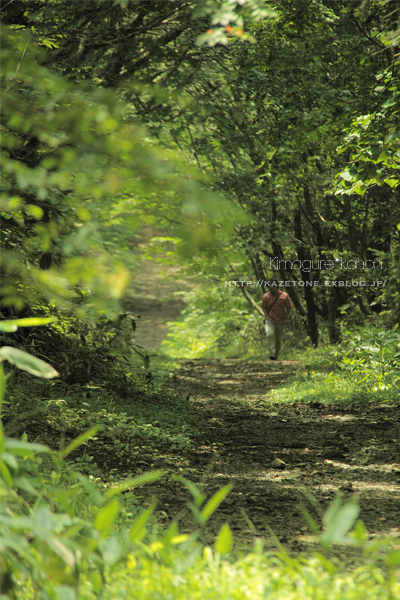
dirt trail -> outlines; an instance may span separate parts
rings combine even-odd
[[[213,537],[225,520],[229,523],[237,540],[248,541],[255,535],[266,538],[266,546],[277,546],[271,530],[286,547],[294,551],[314,547],[313,538],[302,513],[302,505],[321,523],[321,515],[339,492],[347,499],[354,495],[359,496],[360,516],[370,533],[400,539],[400,511],[399,420],[398,407],[385,405],[341,407],[316,403],[280,405],[268,401],[268,391],[301,368],[299,363],[285,361],[271,362],[232,360],[199,360],[181,360],[182,369],[170,378],[170,387],[183,394],[190,394],[190,400],[196,408],[203,433],[201,441],[187,458],[185,472],[187,478],[200,484],[209,496],[228,482],[234,482],[234,488],[210,522],[207,533]],[[190,495],[180,497],[168,502],[166,509],[171,516],[184,507]],[[192,521],[188,514],[182,521],[189,529]],[[311,494],[317,500],[316,508],[307,497]],[[285,463],[274,467],[276,458]]]
[[[293,375],[301,369],[301,363],[294,361],[246,361],[239,359],[203,359],[185,360],[180,361],[181,369],[173,374],[170,380],[171,387],[182,394],[188,394],[192,397],[203,398],[211,395],[221,397],[233,397],[250,400],[260,398],[270,389],[278,386],[289,377]]]
[[[346,501],[355,494],[359,498],[361,518],[372,535],[387,536],[400,541],[400,439],[398,406],[355,405],[347,407],[314,403],[306,405],[298,404],[276,405],[268,397],[268,392],[301,369],[301,363],[285,361],[197,360],[180,360],[181,370],[172,375],[167,385],[173,391],[189,397],[198,416],[198,425],[202,432],[196,448],[183,458],[178,452],[152,459],[152,468],[180,468],[186,478],[199,484],[208,497],[230,481],[234,484],[233,490],[209,522],[206,532],[211,541],[224,521],[229,522],[237,541],[250,542],[255,535],[264,537],[266,547],[276,547],[276,537],[291,551],[317,548],[302,512],[303,505],[320,524],[321,515],[340,491]],[[162,280],[156,265],[146,261],[140,266],[132,300],[127,300],[128,308],[142,314],[135,341],[151,349],[156,349],[167,334],[167,321],[177,319],[184,304],[172,293],[183,286],[193,287],[191,282],[173,283]],[[192,498],[181,485],[164,483],[154,490],[167,521],[178,516],[182,527],[191,532],[196,525],[186,506]],[[343,546],[336,551],[339,555],[348,554],[349,564],[356,555]],[[280,469],[273,466],[275,458],[284,462]],[[146,232],[141,240],[145,244],[150,234]],[[313,507],[310,495],[317,501]]]
[[[154,351],[158,350],[162,342],[167,336],[169,329],[167,323],[178,320],[182,311],[186,305],[181,296],[175,294],[177,292],[188,291],[194,288],[194,281],[189,279],[175,278],[179,271],[177,267],[165,265],[154,261],[142,259],[140,251],[145,251],[153,236],[161,235],[161,232],[148,227],[141,230],[135,235],[135,242],[137,246],[137,271],[133,277],[133,282],[123,301],[123,308],[133,314],[140,316],[133,339],[135,343],[143,347],[148,351]]]

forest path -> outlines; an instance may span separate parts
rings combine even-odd
[[[338,493],[342,493],[345,501],[355,495],[359,496],[360,516],[372,536],[387,536],[400,541],[400,482],[399,415],[398,406],[361,404],[344,406],[339,404],[276,404],[268,395],[268,391],[279,386],[302,369],[301,363],[293,361],[247,361],[239,359],[180,359],[180,370],[173,372],[166,384],[173,392],[188,396],[195,412],[200,435],[191,451],[183,455],[179,450],[162,452],[140,467],[147,469],[160,468],[180,473],[189,480],[198,484],[208,498],[227,483],[234,483],[233,489],[210,520],[204,533],[211,544],[223,522],[229,522],[236,542],[250,543],[255,536],[262,537],[267,548],[277,548],[276,537],[291,553],[312,548],[320,551],[302,513],[304,506],[321,525],[321,516]],[[172,271],[149,261],[141,261],[130,298],[125,299],[125,308],[141,315],[134,341],[150,350],[156,350],[168,333],[167,321],[176,321],[185,305],[173,292],[193,287],[194,282],[165,280],[161,273]],[[163,481],[162,485],[149,486],[148,490],[159,499],[158,508],[169,522],[173,517],[179,520],[181,530],[192,531],[198,527],[186,505],[193,499],[181,483]],[[349,565],[357,556],[357,552],[338,544],[334,553],[340,557],[347,556]],[[146,244],[153,231],[149,230],[137,236],[138,244]],[[281,469],[273,466],[275,458],[282,460]],[[310,500],[311,495],[315,500],[315,506]]]
[[[168,233],[148,227],[144,227],[133,237],[137,248],[134,256],[136,261],[136,271],[132,276],[132,282],[124,297],[122,303],[124,310],[141,317],[136,324],[136,330],[132,337],[133,342],[143,347],[149,352],[157,351],[162,343],[166,338],[169,330],[168,323],[179,320],[182,311],[187,305],[178,293],[192,290],[195,285],[195,280],[179,277],[179,267],[158,262],[160,256],[154,255],[154,260],[144,259],[141,253],[149,250],[152,237]]]
[[[302,513],[302,507],[306,507],[315,520],[321,525],[321,516],[339,492],[346,501],[355,495],[359,498],[360,516],[370,534],[400,539],[400,483],[399,420],[398,407],[385,405],[279,404],[268,398],[268,390],[281,384],[285,379],[301,369],[300,363],[286,361],[198,360],[180,360],[181,369],[172,375],[169,386],[176,392],[190,396],[190,400],[197,414],[201,435],[195,448],[187,456],[184,472],[186,478],[199,484],[208,497],[229,482],[234,484],[233,489],[210,521],[206,530],[211,540],[224,522],[228,522],[237,541],[248,542],[256,535],[265,539],[266,548],[277,546],[271,530],[286,548],[292,551],[319,549]],[[191,494],[169,493],[165,510],[170,515],[182,511]],[[357,551],[338,545],[333,554],[347,557],[350,563],[357,558]],[[193,525],[193,519],[188,512],[181,522],[189,530]],[[310,494],[315,498],[315,507],[310,500]]]
[[[179,359],[180,369],[172,374],[170,380],[171,388],[176,392],[198,398],[219,397],[220,399],[234,397],[238,399],[245,399],[250,400],[261,399],[269,389],[276,388],[289,377],[295,375],[302,367],[302,363],[297,361],[247,361],[240,359]]]

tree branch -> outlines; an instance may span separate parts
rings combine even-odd
[[[244,296],[251,306],[261,314],[264,319],[265,319],[265,315],[263,310],[262,309],[254,300],[250,295],[248,291],[244,285],[239,285],[240,289]],[[230,268],[235,275],[236,275],[234,268],[230,264]]]

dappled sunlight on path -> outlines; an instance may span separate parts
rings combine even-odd
[[[228,482],[234,482],[234,488],[208,525],[209,534],[214,535],[223,521],[228,521],[238,540],[247,540],[250,534],[266,538],[266,547],[275,547],[276,541],[271,530],[284,545],[293,550],[317,549],[302,513],[304,506],[317,522],[321,523],[321,516],[338,493],[348,499],[355,495],[359,498],[361,518],[371,534],[400,538],[400,487],[399,418],[397,406],[384,405],[340,405],[316,403],[304,404],[297,403],[277,404],[269,399],[268,392],[302,369],[301,363],[288,361],[269,362],[228,359],[214,359],[180,360],[181,369],[170,378],[169,386],[183,395],[188,395],[202,422],[202,441],[190,454],[185,477],[202,485],[208,496]],[[350,560],[353,550],[337,547],[337,554],[348,552]]]

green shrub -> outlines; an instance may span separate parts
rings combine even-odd
[[[347,338],[343,345],[342,355],[339,361],[339,368],[345,373],[355,378],[357,385],[364,383],[374,391],[397,387],[400,383],[400,333],[397,323],[390,331],[380,327],[357,327],[351,331],[346,331]]]
[[[354,331],[346,331],[347,338],[338,346],[328,346],[315,349],[309,347],[295,357],[304,364],[304,369],[294,377],[287,380],[280,386],[268,392],[268,399],[284,403],[306,403],[310,402],[333,403],[376,402],[391,402],[400,400],[398,390],[400,380],[400,335],[396,326],[389,331],[376,327],[355,327]]]

